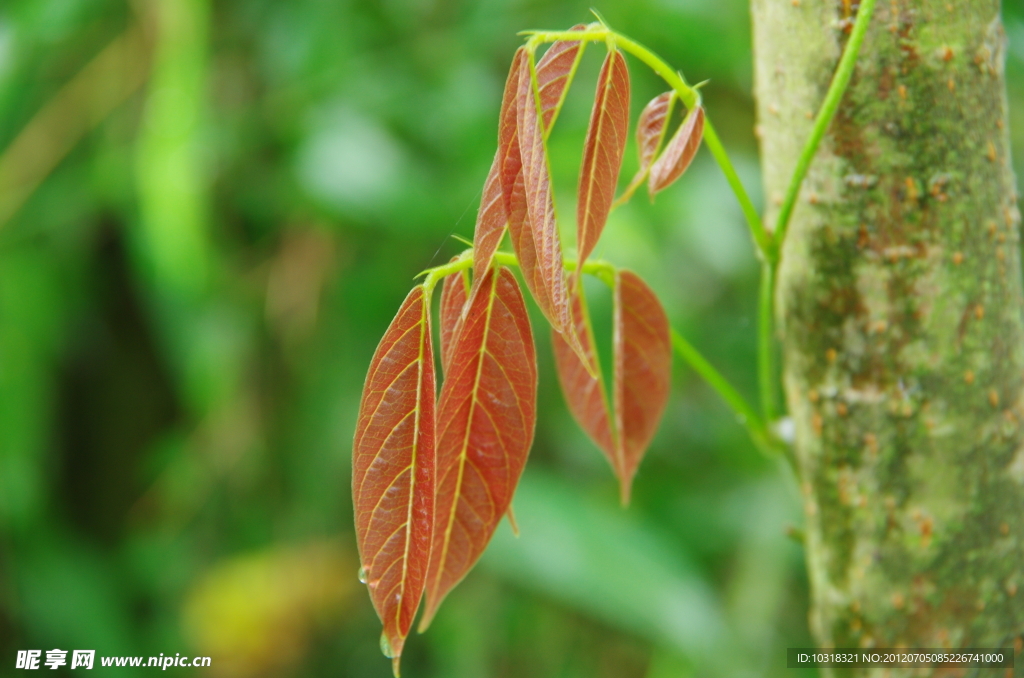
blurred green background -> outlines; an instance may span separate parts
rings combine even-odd
[[[378,650],[379,623],[358,578],[349,490],[351,442],[360,389],[373,350],[417,272],[462,250],[454,235],[470,238],[481,187],[493,154],[501,89],[520,29],[563,28],[590,20],[588,2],[521,0],[4,0],[0,5],[0,675],[12,674],[17,649],[95,649],[98,655],[209,654],[212,668],[171,672],[220,676],[389,676],[391,667]],[[541,369],[538,435],[515,504],[523,536],[516,540],[504,523],[480,564],[447,600],[429,633],[409,640],[402,668],[410,678],[783,676],[785,647],[809,644],[802,551],[785,533],[800,522],[793,479],[757,453],[714,392],[678,363],[670,409],[637,479],[631,508],[619,509],[615,481],[603,458],[576,428],[558,392],[545,328],[534,315]],[[613,215],[596,254],[641,272],[662,298],[674,323],[753,400],[756,261],[738,207],[705,150],[687,175],[652,206],[642,195]],[[757,202],[762,200],[753,129],[749,15],[744,0],[636,0],[599,5],[611,25],[649,46],[705,88],[707,108]],[[601,48],[591,46],[551,142],[557,198],[567,233],[573,233],[573,190]],[[1014,157],[1024,160],[1024,9],[1014,1],[1006,7]],[[633,115],[664,87],[633,61]],[[598,325],[608,327],[607,300],[595,288]],[[624,175],[637,166],[631,146]]]

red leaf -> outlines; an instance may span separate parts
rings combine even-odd
[[[521,221],[523,217],[517,217],[514,202],[514,185],[521,175],[522,165],[518,133],[518,105],[520,81],[520,73],[524,70],[528,70],[528,56],[525,47],[520,47],[515,54],[506,83],[500,111],[498,153],[500,160],[499,178],[506,214],[510,224],[517,220]],[[484,269],[475,269],[474,290],[483,278]],[[519,206],[525,214],[525,201]]]
[[[362,578],[367,582],[371,598],[384,627],[383,633],[393,653],[395,668],[424,590],[435,514],[435,389],[429,303],[422,287],[416,287],[409,293],[376,350],[366,378],[357,422],[353,450],[353,497],[358,547],[362,565]]]
[[[701,142],[704,125],[704,109],[699,105],[690,111],[662,154],[651,167],[648,184],[649,192],[652,198],[658,192],[672,184],[687,168],[695,156]]]
[[[668,320],[658,300],[646,284],[633,272],[623,271],[616,274],[614,290],[613,347],[614,359],[613,413],[609,414],[607,397],[598,362],[592,330],[583,297],[574,294],[573,314],[578,333],[597,376],[590,375],[578,357],[558,335],[553,335],[552,341],[560,383],[569,408],[577,422],[607,457],[620,482],[621,497],[624,505],[629,503],[632,481],[640,462],[656,431],[668,401],[671,372],[671,347]]]
[[[641,460],[657,429],[670,394],[672,349],[668,319],[658,299],[642,279],[631,271],[619,271],[616,276],[614,294],[614,381],[615,427],[618,439],[618,464],[616,468],[619,476],[623,504],[628,504],[632,481]]]
[[[647,104],[640,115],[637,125],[636,137],[639,157],[639,164],[637,172],[618,201],[626,202],[647,177],[652,163],[663,140],[675,99],[674,92],[670,91],[657,96]]]
[[[624,57],[619,51],[615,50],[608,53],[599,75],[594,104],[585,142],[578,190],[577,221],[578,272],[594,248],[605,226],[615,194],[628,132],[630,87],[628,71]]]
[[[524,301],[514,275],[507,269],[496,267],[490,271],[470,299],[470,307],[451,353],[449,372],[441,392],[438,409],[437,519],[427,576],[425,613],[419,629],[427,627],[445,596],[459,582],[478,560],[510,503],[533,440],[536,411],[537,372],[534,345]]]
[[[474,280],[480,280],[489,268],[504,234],[508,220],[508,215],[501,185],[501,171],[503,163],[503,154],[500,147],[496,154],[484,185],[480,207],[474,232],[473,252],[474,256]]]
[[[538,88],[543,115],[545,135],[550,133],[561,107],[575,71],[582,56],[584,43],[578,41],[557,41],[552,44],[538,63],[536,68]],[[573,31],[582,31],[588,27],[584,24],[577,24],[568,30]]]
[[[543,138],[531,76],[529,54],[522,46],[515,55],[506,84],[499,123],[498,174],[511,238],[526,284],[542,311],[557,331],[562,331],[569,323],[561,249],[554,217],[554,208]],[[472,296],[476,291],[490,265],[501,234],[491,240],[478,230],[476,239],[485,249],[480,253],[475,252]],[[556,78],[559,68],[545,66],[546,82],[562,84],[548,86],[549,102],[557,99],[568,80]],[[527,181],[541,194],[534,201],[539,223],[532,216],[528,204]],[[551,63],[564,65],[559,56],[570,52],[560,48],[551,57]],[[529,149],[530,167],[523,167],[523,146]],[[578,338],[570,331],[570,344],[580,351]],[[525,123],[525,134],[519,127]]]
[[[523,196],[526,206],[524,222],[516,223],[518,195],[513,184],[512,205],[509,226],[527,285],[547,319],[558,332],[564,332],[571,323],[563,265],[562,251],[556,221],[549,170],[538,106],[531,69],[525,63],[519,70],[520,79],[517,107],[519,143],[522,161]]]
[[[442,372],[447,375],[450,362],[450,354],[462,320],[462,313],[468,296],[469,282],[465,271],[447,277],[443,280],[439,313],[440,325],[440,351]]]
[[[603,452],[615,468],[616,450],[612,420],[608,407],[608,401],[597,355],[593,332],[583,292],[583,285],[579,284],[573,296],[573,318],[576,330],[592,368],[589,372],[578,356],[558,333],[552,331],[552,344],[557,372],[564,396],[570,411],[582,429]]]

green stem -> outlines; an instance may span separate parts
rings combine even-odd
[[[531,45],[562,40],[597,41],[608,41],[640,60],[658,75],[672,88],[687,107],[691,108],[700,103],[700,96],[696,88],[689,86],[680,74],[653,52],[636,41],[596,24],[584,31],[529,32]],[[739,202],[753,239],[762,258],[770,258],[774,250],[772,238],[766,230],[756,208],[745,189],[710,121],[705,117],[703,139]]]
[[[735,170],[710,121],[705,117],[703,139],[739,202],[752,236],[760,253],[766,257],[772,250],[772,242],[754,205]],[[625,51],[637,58],[665,80],[689,109],[700,103],[699,92],[687,84],[679,73],[671,69],[662,59],[645,47],[636,42],[617,33],[611,33],[611,39]]]
[[[788,447],[772,434],[765,422],[730,383],[683,337],[673,328],[672,340],[675,350],[690,366],[715,389],[730,407],[757,447],[768,456],[788,455]],[[438,282],[446,276],[473,268],[473,249],[467,249],[453,261],[424,271],[419,275],[426,277],[422,284],[427,294],[431,293]],[[614,288],[615,265],[602,260],[587,260],[582,269],[584,273],[595,276],[610,287]],[[513,253],[497,252],[494,256],[494,262],[504,266],[519,266],[518,259]],[[563,260],[564,270],[571,272],[577,269],[577,261]]]
[[[773,332],[773,303],[776,272],[775,264],[768,262],[762,262],[759,294],[758,323],[758,373],[762,415],[769,423],[777,418],[777,411],[775,380],[775,350]]]
[[[703,140],[719,166],[738,201],[758,250],[763,259],[770,261],[776,256],[772,238],[766,230],[757,209],[753,204],[718,137],[716,132],[710,121],[705,117]]]
[[[755,445],[768,456],[774,457],[780,453],[785,454],[785,445],[771,433],[765,422],[731,384],[674,328],[671,332],[673,345],[678,355],[690,365],[722,398],[733,411],[740,423],[744,426]]]
[[[822,139],[837,111],[853,73],[858,55],[871,18],[876,0],[862,0],[852,32],[840,60],[821,108],[815,120],[811,133],[799,157],[778,215],[770,260],[774,261],[778,260],[785,234],[803,182]]]

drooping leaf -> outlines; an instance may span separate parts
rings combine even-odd
[[[520,48],[514,57],[504,91],[499,120],[499,139],[498,150],[486,180],[474,234],[474,289],[489,268],[512,212],[517,226],[524,223],[526,214],[525,195],[521,189],[513,198],[515,181],[520,180],[521,160],[518,138],[517,101],[520,71],[527,62],[526,48]],[[579,41],[557,41],[551,45],[537,66],[537,75],[545,130],[551,130],[583,51],[583,44]],[[587,26],[580,24],[569,30],[584,30]]]
[[[447,277],[443,280],[439,311],[440,329],[439,334],[441,363],[442,373],[447,375],[450,362],[450,356],[459,327],[462,321],[465,303],[468,297],[469,284],[467,273],[464,271]]]
[[[479,280],[489,268],[503,236],[508,222],[508,214],[501,186],[501,172],[503,161],[503,154],[500,147],[496,154],[484,185],[480,206],[474,231],[473,251],[474,255],[474,280]]]
[[[552,43],[536,66],[538,87],[543,117],[545,136],[549,135],[563,103],[574,74],[582,56],[585,44],[580,41],[570,41],[565,40]],[[582,31],[588,27],[584,24],[577,24],[568,30],[573,31]]]
[[[370,596],[384,627],[383,632],[393,658],[396,676],[399,657],[424,591],[435,513],[435,381],[431,338],[429,300],[420,285],[410,292],[380,343],[371,362],[363,390],[353,448],[353,495],[357,541],[362,565],[361,578],[367,583]]]
[[[670,394],[672,349],[668,319],[657,297],[641,278],[631,271],[619,271],[615,277],[613,322],[615,427],[618,447],[618,471],[623,504],[628,504],[634,475],[658,427]]]
[[[521,181],[522,167],[518,127],[518,107],[520,80],[520,73],[528,68],[528,55],[525,47],[520,47],[515,53],[505,86],[499,118],[498,156],[500,160],[499,180],[506,214],[509,224],[522,223],[526,214],[525,193],[522,189],[516,198],[515,183]],[[474,268],[474,291],[483,279],[486,269]]]
[[[557,334],[553,334],[552,342],[559,379],[569,409],[582,429],[604,453],[619,480],[623,505],[629,501],[632,480],[659,423],[668,399],[671,373],[671,345],[667,318],[658,300],[644,282],[632,272],[622,271],[615,275],[613,295],[613,347],[614,375],[611,412],[597,357],[593,333],[584,296],[574,293],[573,316],[579,336],[597,374],[587,372],[577,354]]]
[[[438,434],[436,524],[427,576],[425,612],[420,627],[422,631],[431,621],[444,597],[465,575],[482,554],[502,516],[506,514],[532,444],[536,414],[537,371],[533,340],[524,301],[514,275],[507,269],[495,265],[470,298],[469,308],[452,350],[448,375],[442,388],[438,408]]]
[[[526,206],[524,222],[516,222],[518,194],[513,184],[509,227],[526,283],[545,316],[556,331],[569,335],[565,338],[575,350],[582,351],[571,325],[562,251],[555,215],[553,196],[534,72],[528,61],[519,68],[520,80],[517,105],[518,136],[522,162],[523,194]]]
[[[625,59],[617,49],[608,53],[599,75],[596,94],[585,142],[578,189],[577,222],[578,272],[594,248],[605,226],[615,194],[628,132],[630,87],[628,70]]]
[[[582,285],[577,286],[573,294],[572,314],[578,336],[591,364],[592,370],[588,371],[578,356],[558,333],[552,332],[552,344],[560,385],[570,411],[582,429],[603,452],[614,466],[616,451],[612,417],[596,351],[596,344]]]
[[[698,105],[689,111],[686,117],[660,156],[655,161],[650,170],[648,185],[649,192],[652,198],[657,193],[670,185],[683,174],[697,153],[702,139],[704,124],[704,112],[702,107]]]
[[[637,124],[636,137],[639,159],[639,163],[637,172],[624,192],[617,200],[622,203],[628,201],[635,191],[646,179],[663,140],[676,98],[673,90],[657,96],[648,103],[641,113]]]

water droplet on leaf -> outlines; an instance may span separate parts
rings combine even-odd
[[[368,579],[368,571],[366,567],[360,567],[358,574],[358,578],[361,583],[366,584]]]

